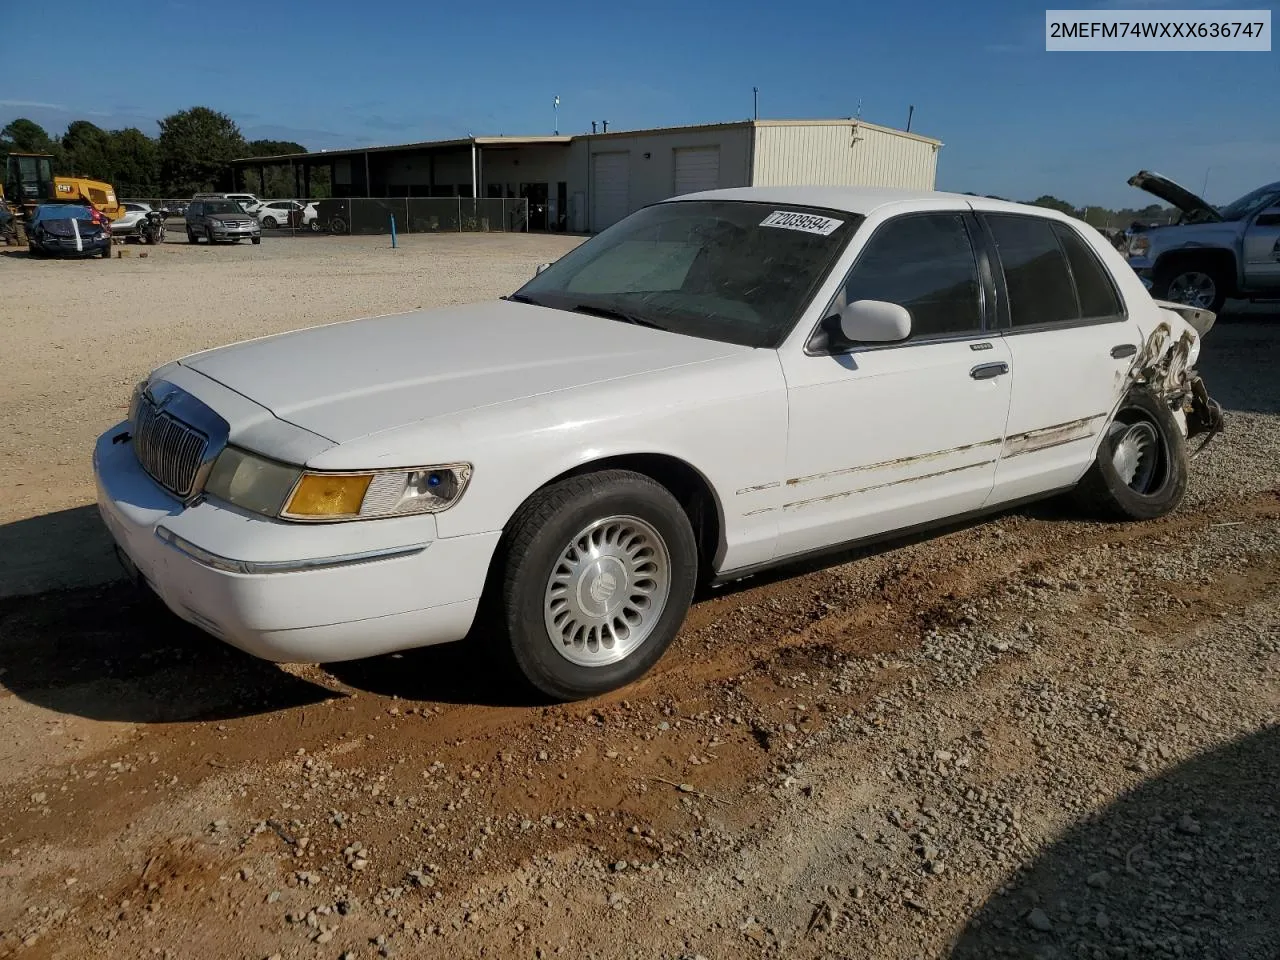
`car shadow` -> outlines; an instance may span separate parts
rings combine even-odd
[[[996,893],[973,914],[951,947],[950,960],[1145,957],[1184,957],[1199,960],[1274,960],[1280,956],[1280,783],[1280,727],[1273,726],[1192,759],[1143,784],[1074,827],[1032,862],[1019,866]]]
[[[96,508],[87,505],[0,526],[0,688],[43,708],[96,720],[151,723],[235,718],[318,702],[336,695],[334,691],[298,678],[272,664],[238,652],[189,625],[168,611],[154,596],[125,581]]]

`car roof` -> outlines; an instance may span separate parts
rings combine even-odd
[[[772,186],[718,189],[673,197],[664,202],[717,199],[812,206],[866,216],[883,207],[905,204],[917,206],[930,201],[952,208],[958,202],[967,203],[980,210],[1028,213],[1055,219],[1068,219],[1066,215],[1050,209],[968,194],[876,187],[848,186]]]

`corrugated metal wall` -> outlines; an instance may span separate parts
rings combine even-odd
[[[871,125],[851,122],[835,124],[761,124],[756,126],[752,184],[759,186],[794,185],[862,185],[934,190],[936,181],[937,149],[932,141],[894,133]]]

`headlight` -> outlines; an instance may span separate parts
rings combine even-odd
[[[302,475],[301,469],[257,456],[234,447],[226,447],[215,462],[205,486],[206,492],[250,511],[272,517],[278,516],[285,502]]]
[[[458,500],[470,479],[471,467],[467,464],[451,464],[403,470],[375,471],[352,473],[304,473],[281,514],[284,519],[316,521],[354,519],[434,513],[446,509]]]
[[[312,472],[261,457],[229,446],[218,456],[205,488],[209,494],[256,513],[296,521],[325,522],[432,513],[446,509],[460,497],[471,475],[469,464],[455,464],[408,469],[352,472]]]
[[[1150,237],[1144,234],[1139,234],[1131,238],[1129,243],[1128,254],[1131,257],[1146,257],[1150,251]]]

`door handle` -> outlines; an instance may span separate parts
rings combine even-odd
[[[995,362],[991,363],[981,364],[972,368],[969,375],[976,380],[981,380],[994,378],[1009,373],[1009,365],[1005,362]]]
[[[1137,349],[1136,345],[1130,344],[1119,344],[1111,348],[1110,352],[1111,358],[1119,359],[1133,356],[1137,353]]]

